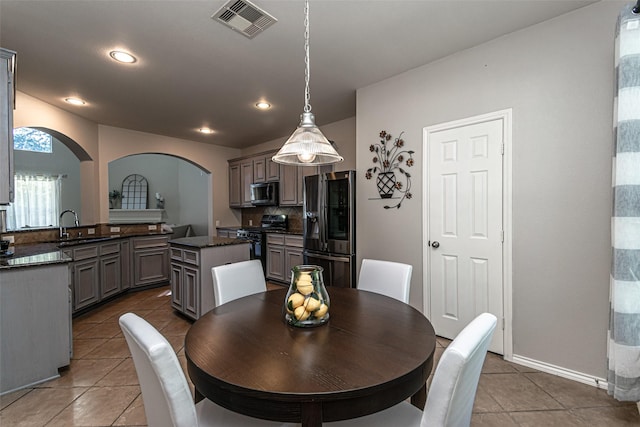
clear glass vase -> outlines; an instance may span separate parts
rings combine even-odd
[[[291,268],[291,283],[284,302],[284,317],[286,322],[292,326],[301,327],[312,327],[324,324],[329,320],[329,314],[330,300],[323,281],[323,268],[315,265],[299,265]]]

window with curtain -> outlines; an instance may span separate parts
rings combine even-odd
[[[15,175],[15,190],[14,203],[11,204],[7,212],[7,225],[9,229],[17,229],[33,227],[49,227],[58,225],[58,214],[60,210],[61,176],[56,175],[52,176],[23,173],[17,172]]]

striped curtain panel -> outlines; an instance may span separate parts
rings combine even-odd
[[[640,402],[640,14],[633,13],[634,5],[629,5],[622,10],[618,19],[616,31],[616,83],[614,105],[615,145],[613,155],[613,192],[612,243],[613,249],[610,298],[611,306],[608,349],[608,392],[618,400]]]

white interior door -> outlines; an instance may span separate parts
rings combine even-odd
[[[429,298],[431,321],[438,335],[453,339],[474,317],[483,312],[489,312],[497,316],[498,324],[489,350],[504,355],[503,318],[503,203],[503,119],[495,119],[427,133],[428,163],[428,243],[427,252],[430,293]]]

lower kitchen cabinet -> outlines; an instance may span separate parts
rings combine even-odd
[[[80,244],[63,248],[63,252],[73,260],[70,266],[71,275],[72,307],[74,313],[91,306],[101,301],[126,291],[131,288],[160,284],[166,284],[169,280],[169,254],[168,236],[161,235],[115,239],[107,242]]]
[[[169,281],[169,272],[170,268],[169,261],[169,238],[166,236],[151,236],[147,237],[132,237],[134,276],[132,287],[138,287],[151,285]]]
[[[77,311],[100,301],[99,253],[97,244],[89,244],[63,250],[65,254],[73,259],[71,266],[73,305],[73,311]]]
[[[100,253],[100,298],[104,299],[122,292],[121,257],[120,252],[121,242],[113,242],[109,243],[101,244],[99,249]]]
[[[214,308],[213,282],[211,268],[220,265],[249,260],[250,252],[250,242],[228,245],[197,247],[170,243],[172,307],[186,316],[196,320],[204,314]]]
[[[268,233],[267,240],[266,277],[269,279],[289,283],[291,276],[291,268],[297,265],[303,264],[303,237],[299,235]]]
[[[121,284],[121,288],[123,291],[128,289],[131,287],[132,279],[132,263],[131,244],[130,239],[124,239],[120,242]]]

